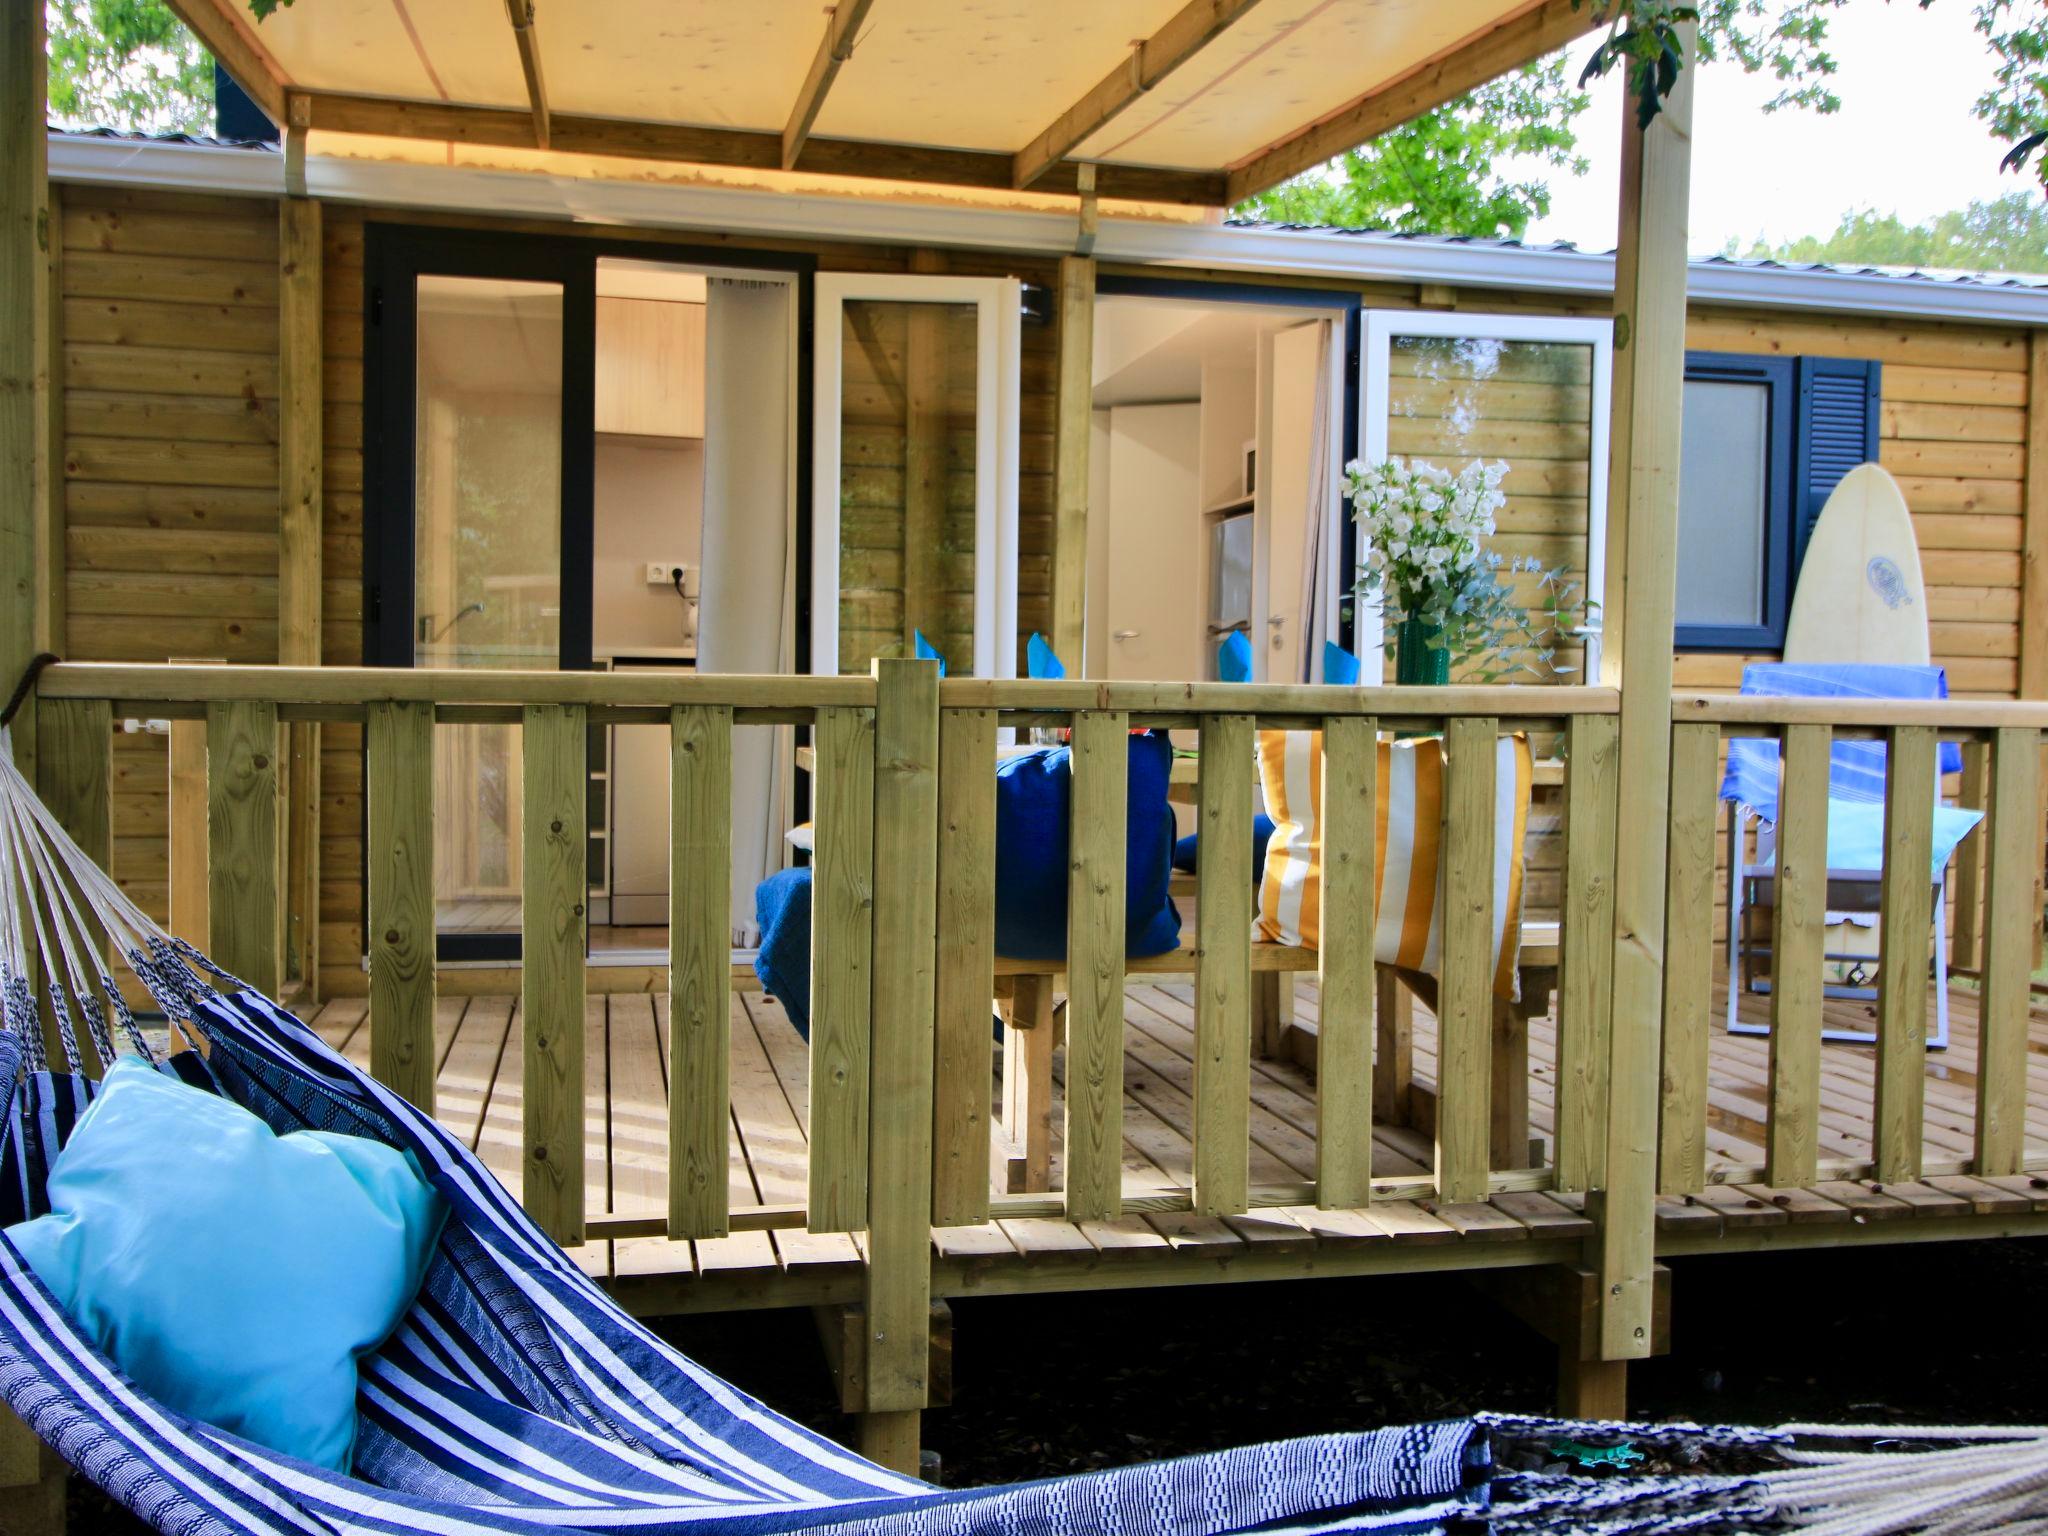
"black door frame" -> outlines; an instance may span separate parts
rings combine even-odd
[[[594,405],[596,271],[601,258],[612,257],[690,266],[794,273],[797,306],[795,487],[796,655],[808,657],[813,330],[815,255],[793,251],[739,250],[719,246],[372,221],[364,227],[364,525],[363,658],[367,666],[414,666],[418,279],[424,274],[559,283],[563,293],[560,667],[585,671],[591,664],[595,430]],[[436,933],[440,960],[517,962],[521,952],[518,932]]]

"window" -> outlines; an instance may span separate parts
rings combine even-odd
[[[1844,473],[1877,455],[1879,365],[1861,359],[1797,358],[1697,352],[1688,355],[1685,381],[1678,548],[1677,644],[1680,649],[1766,652],[1781,649],[1800,558],[1819,512]]]

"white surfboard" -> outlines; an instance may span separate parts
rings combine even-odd
[[[1931,658],[1926,596],[1917,543],[1906,502],[1891,474],[1875,463],[1862,464],[1849,472],[1836,486],[1817,521],[1804,558],[1792,602],[1783,656],[1786,662],[1928,665]]]

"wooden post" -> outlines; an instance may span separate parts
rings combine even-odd
[[[1932,886],[1931,869],[1932,819],[1938,791],[1936,734],[1932,727],[1902,726],[1890,731],[1881,896],[1875,1146],[1876,1177],[1886,1182],[1908,1182],[1921,1177],[1926,1063],[1925,1052]]]
[[[996,713],[986,709],[944,710],[940,721],[939,841],[939,908],[946,916],[937,936],[933,1197],[935,1226],[979,1224],[989,1220],[993,965],[994,959]]]
[[[1439,1044],[1436,1119],[1436,1176],[1441,1199],[1450,1202],[1484,1201],[1489,1189],[1494,971],[1492,933],[1498,721],[1483,718],[1449,720],[1445,735],[1444,841],[1442,915],[1442,972],[1438,988]]]
[[[1373,1077],[1377,869],[1375,834],[1378,781],[1377,725],[1372,718],[1334,716],[1324,719],[1322,737],[1322,804],[1319,809],[1324,855],[1319,956],[1317,1199],[1323,1209],[1351,1208],[1369,1203],[1372,1174]]]
[[[1775,1186],[1804,1186],[1815,1181],[1820,1132],[1824,962],[1826,919],[1828,789],[1832,735],[1828,726],[1792,725],[1784,732],[1774,877],[1770,997],[1769,1090],[1765,1183]]]
[[[1068,1000],[1065,1072],[1066,1212],[1069,1220],[1112,1219],[1122,1214],[1122,1120],[1126,914],[1125,863],[1128,804],[1128,715],[1120,711],[1088,711],[1075,714],[1072,745],[1073,772],[1069,851]]]
[[[278,663],[316,667],[322,660],[323,369],[322,218],[319,203],[302,197],[286,197],[279,206],[279,491]],[[287,727],[286,885],[284,906],[286,970],[318,997],[319,790],[319,725],[300,721]]]
[[[65,484],[65,431],[62,296],[63,250],[60,199],[56,185],[46,185],[46,248],[36,306],[41,325],[40,342],[41,370],[38,381],[39,443],[37,486],[38,514],[36,570],[37,596],[35,623],[35,649],[62,653],[66,650],[67,604],[64,488]]]
[[[723,1236],[727,1233],[731,1124],[730,1062],[731,990],[729,958],[732,794],[732,713],[726,706],[678,706],[671,710],[670,1000],[669,1179],[668,1233],[671,1239]]]
[[[1635,100],[1625,94],[1615,299],[1613,416],[1602,668],[1605,682],[1622,688],[1618,768],[1615,891],[1615,957],[1611,999],[1607,1184],[1597,1205],[1596,1269],[1600,1277],[1600,1354],[1607,1359],[1642,1358],[1650,1349],[1654,1257],[1659,1083],[1658,1014],[1662,998],[1676,547],[1686,318],[1690,148],[1697,34],[1689,24],[1681,29],[1682,66],[1679,80],[1646,130],[1637,124]]]
[[[875,716],[872,710],[828,706],[818,711],[815,729],[813,898],[812,903],[812,1021],[809,1056],[809,1229],[813,1232],[847,1232],[865,1223],[867,1211],[871,970],[873,940]]]
[[[209,902],[209,954],[215,962],[265,996],[276,997],[280,979],[277,926],[279,872],[277,852],[278,740],[277,706],[269,702],[239,701],[208,704]]]
[[[1559,1189],[1571,1193],[1604,1186],[1610,1013],[1613,954],[1613,884],[1618,726],[1612,716],[1572,716],[1567,728],[1567,770],[1556,1077],[1556,1168]]]
[[[1084,658],[1084,626],[1088,536],[1096,263],[1091,257],[1071,256],[1061,259],[1059,275],[1059,341],[1056,410],[1056,441],[1051,643],[1072,676],[1092,675],[1101,668],[1101,658]]]
[[[916,1471],[920,1417],[927,1400],[932,1196],[932,1107],[938,864],[939,679],[936,664],[912,660],[876,660],[874,839],[888,856],[876,861],[874,884],[868,1204],[869,1248],[864,1290],[868,1336],[867,1407],[861,1426],[862,1452],[902,1472]]]
[[[1662,1094],[1658,1188],[1662,1193],[1692,1193],[1706,1181],[1709,1059],[1712,1027],[1716,824],[1718,808],[1720,732],[1713,724],[1683,723],[1673,728],[1666,922],[1675,949],[1667,957],[1662,1038]]]
[[[38,336],[50,304],[45,253],[50,224],[47,194],[45,22],[43,0],[0,0],[0,687],[11,691],[34,652],[37,603],[37,462],[41,446],[35,382],[48,362]],[[45,1536],[65,1529],[63,1467],[12,1412],[0,1409],[0,1526],[16,1536]],[[32,773],[36,710],[23,710],[13,729],[16,762]]]
[[[2040,733],[2030,727],[2002,727],[1995,732],[1992,756],[1984,951],[1978,1062],[1975,1173],[1980,1177],[2016,1175],[2022,1171],[2026,1137],[2030,976],[2034,956],[2033,927],[2039,916],[2035,888],[2041,865],[2039,772]]]
[[[436,913],[434,890],[434,723],[431,703],[386,701],[370,705],[366,725],[366,775],[368,850],[368,927],[371,1065],[374,1076],[426,1113],[433,1114],[435,1081]]]
[[[1243,1214],[1247,1207],[1249,1180],[1252,885],[1250,865],[1254,754],[1252,715],[1207,716],[1201,728],[1202,766],[1199,788],[1200,847],[1207,852],[1198,864],[1193,1181],[1193,1208],[1197,1215]],[[1122,1046],[1120,1008],[1117,1048]]]
[[[523,1204],[540,1227],[565,1246],[582,1243],[585,1217],[584,1124],[587,860],[587,711],[583,705],[536,705],[523,710],[523,916],[522,937],[523,1109]]]
[[[902,655],[914,656],[914,633],[921,625],[935,641],[941,628],[940,563],[946,518],[949,420],[947,390],[946,307],[934,302],[905,306],[904,393],[905,404],[902,545]],[[919,273],[943,271],[944,262],[934,252],[914,251],[910,269]]]

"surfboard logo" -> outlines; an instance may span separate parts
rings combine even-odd
[[[1866,567],[1866,578],[1871,588],[1885,604],[1888,609],[1896,610],[1901,607],[1911,605],[1912,599],[1905,578],[1898,565],[1891,558],[1879,555],[1869,560]]]

